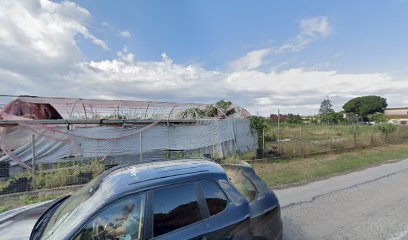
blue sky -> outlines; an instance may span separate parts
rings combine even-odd
[[[337,111],[350,98],[362,95],[380,95],[387,98],[390,106],[408,106],[408,69],[406,57],[408,53],[408,32],[403,29],[408,23],[408,1],[402,0],[374,1],[365,0],[357,1],[244,1],[240,0],[212,1],[206,0],[116,1],[98,0],[59,1],[41,0],[5,0],[0,6],[0,53],[3,57],[0,61],[0,87],[4,94],[23,94],[53,96],[134,99],[189,102],[214,102],[222,98],[227,98],[247,108],[252,112],[267,115],[277,111],[310,114],[316,113],[322,98],[331,97]]]
[[[108,42],[112,49],[120,50],[124,44],[142,60],[159,60],[161,53],[165,52],[180,63],[199,63],[209,68],[223,68],[228,62],[256,49],[279,46],[298,33],[298,22],[304,18],[316,16],[328,16],[334,32],[329,38],[315,42],[302,52],[277,57],[274,61],[288,61],[293,65],[305,65],[309,67],[321,64],[329,64],[341,71],[350,72],[380,71],[399,72],[406,66],[408,32],[403,30],[407,20],[408,3],[404,1],[299,1],[295,2],[283,1],[250,1],[235,0],[225,1],[176,1],[104,1],[95,1],[76,1],[94,14],[91,22],[95,27],[105,22],[117,29],[127,30],[132,34],[132,39],[121,39],[112,32],[101,29],[100,36]],[[103,59],[114,56],[114,51],[101,51],[96,47],[91,47],[85,43],[81,46],[85,54],[91,59]]]

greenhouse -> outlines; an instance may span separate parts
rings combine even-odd
[[[256,135],[250,128],[249,113],[244,109],[229,103],[224,106],[205,104],[118,100],[104,100],[69,98],[59,98],[23,96],[15,99],[4,106],[0,111],[0,146],[3,153],[0,162],[7,162],[11,165],[31,169],[31,165],[48,164],[70,161],[81,161],[96,160],[111,163],[153,160],[158,158],[201,157],[223,158],[241,152],[255,150],[257,146]]]

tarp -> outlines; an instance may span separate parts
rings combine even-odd
[[[199,103],[184,103],[162,102],[148,101],[116,100],[87,99],[73,98],[43,97],[34,97],[24,96],[16,99],[7,104],[4,108],[0,110],[0,119],[9,120],[24,119],[64,119],[68,120],[73,119],[149,119],[179,119],[192,118],[192,114],[186,114],[185,110],[196,111],[204,110],[215,105]],[[238,106],[233,105],[226,111],[232,114],[228,117],[241,118],[251,116],[245,109]],[[226,114],[219,109],[214,117],[223,118]]]
[[[252,132],[249,126],[249,119],[204,120],[193,124],[175,124],[157,123],[153,126],[144,127],[140,126],[114,127],[107,126],[91,127],[76,127],[69,130],[65,127],[54,127],[38,125],[20,125],[8,130],[10,134],[20,136],[25,142],[11,152],[21,161],[30,164],[32,157],[32,142],[30,136],[35,135],[35,147],[36,163],[56,163],[65,159],[95,159],[102,160],[114,156],[126,156],[132,161],[139,161],[141,152],[144,160],[150,157],[158,157],[178,151],[189,152],[194,156],[203,156],[203,154],[213,154],[217,157],[226,157],[237,153],[256,149],[257,145],[256,134]],[[5,155],[0,161],[10,161],[14,166],[12,155]]]

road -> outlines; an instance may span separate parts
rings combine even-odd
[[[302,186],[275,191],[280,200],[282,211],[282,218],[284,226],[284,239],[290,240],[295,239],[376,239],[397,240],[408,239],[408,159],[399,162],[389,163],[359,171],[315,182]]]

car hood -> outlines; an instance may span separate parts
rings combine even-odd
[[[36,222],[41,215],[52,205],[54,201],[47,201],[22,207],[10,210],[0,214],[0,235],[2,239],[18,240],[25,239],[29,239],[32,230]]]

